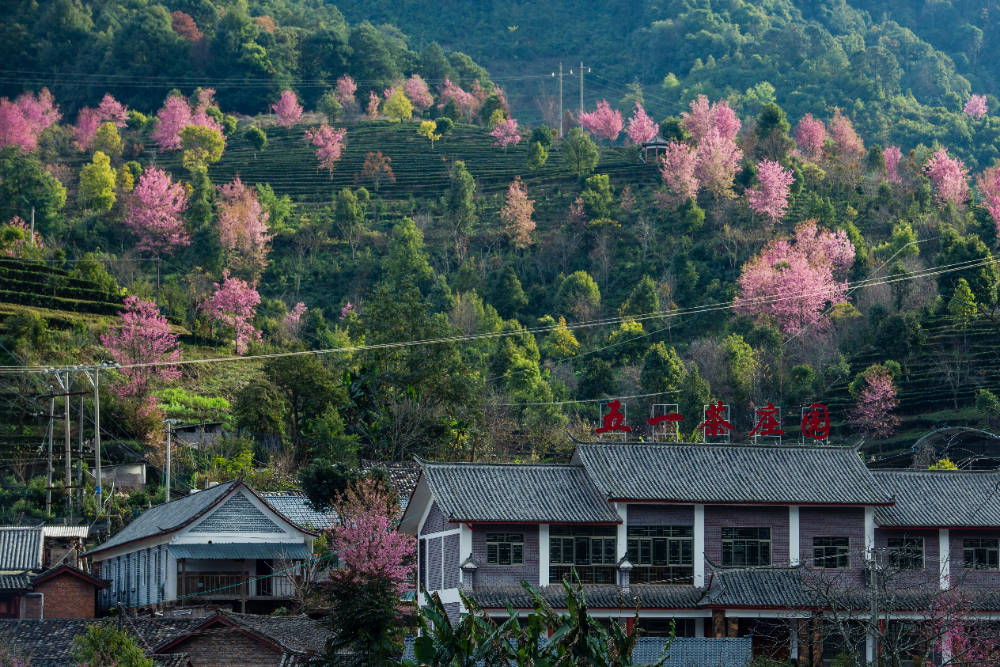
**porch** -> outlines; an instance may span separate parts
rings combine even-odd
[[[215,544],[171,545],[170,552],[176,558],[177,570],[176,600],[181,601],[215,601],[284,600],[294,598],[303,581],[303,563],[312,557],[304,544],[275,544]]]

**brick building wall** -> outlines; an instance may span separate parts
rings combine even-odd
[[[922,570],[906,571],[887,569],[888,575],[891,579],[890,584],[905,586],[910,585],[921,586],[925,585],[935,587],[939,584],[940,565],[939,552],[939,534],[937,530],[901,529],[888,530],[884,529],[876,529],[875,538],[875,543],[880,559],[887,559],[886,550],[888,546],[888,539],[896,537],[914,537],[923,538],[924,556]]]
[[[96,600],[96,587],[70,574],[65,574],[34,585],[34,591],[44,594],[44,610],[45,618],[92,618],[96,616],[95,604]]]
[[[473,528],[472,541],[472,554],[478,568],[474,576],[474,587],[519,585],[522,580],[537,585],[539,569],[539,538],[537,525],[477,525]],[[486,534],[495,532],[512,533],[524,533],[524,563],[520,566],[512,566],[488,565],[486,561]],[[549,545],[543,545],[547,549]]]
[[[246,633],[223,625],[214,625],[203,630],[193,637],[169,648],[169,653],[187,653],[193,667],[278,667],[281,662],[282,652]]]
[[[705,509],[705,554],[708,559],[717,564],[722,564],[722,555],[721,532],[723,527],[767,527],[771,529],[771,565],[787,565],[789,560],[788,537],[788,507],[746,506],[735,506],[707,505]]]
[[[629,525],[642,526],[694,526],[694,510],[693,505],[628,504],[628,510],[627,521]]]
[[[958,586],[977,588],[1000,588],[1000,570],[965,569],[964,564],[964,539],[969,538],[981,538],[996,539],[1000,538],[1000,531],[981,530],[975,531],[950,530],[950,572],[953,585]]]
[[[440,510],[436,501],[432,505],[424,524],[422,534],[427,534],[449,530],[456,528],[457,526],[450,524],[447,519]]]

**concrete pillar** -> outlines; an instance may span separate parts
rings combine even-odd
[[[940,571],[939,586],[941,590],[950,590],[950,533],[949,529],[939,529],[939,555]]]
[[[870,560],[874,557],[875,541],[875,532],[874,507],[866,507],[864,511],[865,535],[865,556],[866,560]]]
[[[538,583],[540,587],[549,586],[549,564],[550,548],[549,544],[550,540],[549,535],[549,524],[539,524],[539,564]]]
[[[799,636],[798,619],[791,619],[788,624],[789,630],[789,659],[797,663],[799,655]]]
[[[705,584],[705,520],[704,515],[705,509],[705,505],[694,505],[693,549],[694,569],[694,586],[698,588],[704,588]]]
[[[799,521],[799,506],[789,506],[788,510],[789,514],[789,565],[795,566],[800,564],[800,544]]]
[[[694,634],[695,637],[705,637],[705,621],[704,617],[697,617],[694,624],[695,625]]]
[[[460,567],[462,563],[464,563],[466,559],[471,557],[472,551],[472,531],[469,525],[464,523],[459,526],[460,531],[459,536],[460,542],[456,565],[454,566],[459,567],[459,577],[460,583],[464,584],[465,570]]]
[[[615,508],[622,522],[617,526],[616,553],[616,563],[625,557],[627,548],[627,503],[615,503]]]

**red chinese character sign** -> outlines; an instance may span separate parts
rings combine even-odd
[[[781,428],[781,409],[768,402],[766,407],[756,409],[757,420],[756,424],[750,434],[755,443],[762,437],[775,437],[780,445],[781,438],[785,433]]]
[[[618,432],[623,433],[630,433],[632,429],[626,425],[626,419],[627,409],[620,400],[613,400],[606,403],[601,402],[602,425],[598,428],[594,430],[594,433],[601,435],[608,433]]]
[[[652,404],[650,410],[650,417],[646,420],[651,428],[651,433],[653,441],[667,441],[680,442],[680,433],[679,424],[683,418],[678,411],[678,404]]]
[[[828,439],[830,431],[830,422],[828,409],[823,403],[814,403],[809,406],[802,409],[801,430],[804,439],[808,438],[816,440],[824,441]]]
[[[730,443],[730,434],[734,427],[729,420],[729,406],[718,402],[704,406],[704,421],[698,426],[703,435],[703,443]]]

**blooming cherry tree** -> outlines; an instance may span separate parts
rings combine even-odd
[[[370,91],[369,96],[369,101],[366,110],[367,115],[370,120],[375,120],[378,114],[378,110],[381,103],[379,96],[374,91]]]
[[[339,103],[346,109],[351,109],[356,108],[357,104],[355,96],[357,85],[351,76],[344,74],[337,79],[335,91],[335,95]]]
[[[830,122],[830,134],[838,156],[846,163],[860,161],[865,155],[864,143],[855,130],[850,120],[841,113],[840,109],[836,109],[833,118]]]
[[[293,308],[286,313],[282,323],[284,330],[291,336],[296,336],[301,328],[302,324],[302,317],[307,309],[303,302],[298,302]]]
[[[260,296],[256,289],[240,278],[229,275],[228,271],[223,271],[223,284],[215,283],[215,290],[211,297],[204,302],[200,308],[213,322],[233,331],[237,355],[245,353],[249,342],[261,339],[261,332],[253,326],[257,305],[261,302]]]
[[[125,310],[119,313],[118,327],[101,335],[101,343],[109,352],[115,362],[124,367],[119,369],[120,380],[112,385],[112,390],[120,397],[137,397],[144,400],[147,396],[155,379],[172,380],[180,377],[180,369],[168,363],[181,360],[181,351],[178,345],[178,335],[172,332],[169,324],[154,302],[131,296],[124,301]]]
[[[271,109],[275,112],[278,120],[278,124],[286,128],[290,128],[300,120],[303,112],[303,107],[299,103],[296,95],[293,91],[285,89],[280,96],[278,102],[271,105]]]
[[[99,115],[102,122],[113,122],[117,128],[122,128],[126,126],[128,121],[128,112],[126,107],[119,102],[110,94],[105,94],[100,103],[97,109]]]
[[[659,166],[661,176],[667,191],[658,194],[658,198],[663,206],[669,208],[677,205],[696,195],[699,185],[696,175],[697,161],[697,156],[694,150],[685,144],[672,140],[667,146]]]
[[[634,145],[640,145],[655,138],[659,130],[658,124],[646,113],[643,106],[637,102],[633,115],[629,120],[628,126],[626,131],[629,141]]]
[[[989,212],[993,218],[999,234],[1000,232],[1000,167],[995,166],[987,169],[976,178],[976,185],[979,192],[983,198],[983,205]]]
[[[151,252],[158,257],[162,254],[171,254],[176,248],[190,244],[190,237],[185,228],[181,215],[187,204],[187,196],[182,184],[173,182],[167,173],[155,167],[148,167],[142,174],[131,194],[127,205],[125,223],[139,239],[137,249]]]
[[[219,198],[217,202],[219,235],[222,247],[227,256],[227,263],[230,267],[243,271],[256,278],[266,267],[271,237],[267,225],[269,214],[260,202],[254,189],[248,187],[237,177],[232,183],[217,187]]]
[[[48,88],[43,88],[36,94],[27,91],[16,98],[15,103],[21,110],[30,126],[36,136],[45,129],[59,121],[61,114],[54,103],[54,99]]]
[[[681,112],[681,123],[691,135],[693,140],[698,143],[707,135],[710,130],[716,130],[722,138],[734,140],[742,124],[724,99],[710,104],[708,98],[704,95],[700,95],[690,103],[688,112]]]
[[[795,181],[791,170],[784,168],[777,161],[763,160],[757,164],[758,186],[746,191],[749,207],[755,212],[767,217],[772,221],[776,221],[783,217],[787,211],[789,191],[790,185]]]
[[[537,225],[532,218],[535,201],[528,198],[526,185],[516,176],[508,189],[504,206],[500,212],[501,220],[505,223],[507,231],[516,247],[521,249],[526,247],[532,243],[531,235]]]
[[[2,229],[7,230],[16,230],[17,234],[1,234],[5,237],[0,252],[5,256],[23,258],[33,254],[33,249],[40,249],[44,248],[43,240],[39,234],[33,231],[25,221],[18,216],[14,216]]]
[[[805,156],[814,160],[822,156],[823,148],[828,135],[824,123],[820,120],[814,118],[811,113],[807,113],[799,121],[794,132],[794,137],[800,152]]]
[[[939,201],[952,203],[957,206],[962,204],[968,199],[968,169],[960,159],[949,157],[945,149],[941,148],[934,152],[922,169],[930,179],[936,190],[936,195]]]
[[[517,145],[521,140],[521,136],[518,131],[518,124],[516,119],[508,118],[496,124],[490,134],[495,139],[494,146],[501,146],[505,149],[511,145]]]
[[[901,182],[901,178],[898,172],[898,166],[902,156],[901,150],[898,146],[892,145],[883,149],[883,157],[885,165],[887,180],[891,182]]]
[[[738,282],[739,293],[734,303],[737,312],[754,317],[771,316],[784,333],[793,334],[805,327],[812,326],[822,329],[829,325],[824,313],[826,306],[846,302],[847,282],[842,278],[854,260],[854,248],[844,231],[831,232],[818,230],[814,221],[806,221],[796,229],[794,242],[782,239],[770,242],[759,255],[744,265]]]
[[[331,547],[338,555],[341,566],[331,575],[349,583],[361,583],[372,580],[388,582],[400,593],[405,592],[414,569],[415,537],[396,530],[396,518],[398,503],[393,493],[376,481],[371,479],[358,482],[348,488],[332,505],[339,520],[332,526]]]
[[[319,162],[319,168],[328,170],[332,178],[335,163],[341,158],[344,145],[343,141],[346,135],[346,129],[334,129],[324,122],[317,130],[305,130],[305,137],[316,149],[316,155]]]
[[[585,130],[596,136],[606,138],[610,143],[617,139],[623,128],[624,122],[621,113],[616,109],[612,109],[606,100],[600,100],[595,111],[579,113],[579,125]]]
[[[466,91],[446,77],[443,86],[439,95],[438,108],[444,108],[449,100],[453,100],[463,116],[469,116],[476,112],[480,104],[480,100],[473,94]]]
[[[0,147],[11,146],[16,146],[25,152],[33,151],[37,146],[37,137],[29,121],[20,107],[6,98],[1,98],[0,103]]]
[[[79,110],[77,120],[74,131],[78,146],[82,150],[87,150],[96,134],[101,124],[101,116],[98,110],[87,107],[84,107]]]
[[[890,436],[900,424],[900,418],[892,413],[899,404],[897,390],[890,372],[885,367],[877,366],[867,370],[864,377],[865,383],[859,392],[856,404],[848,419],[864,437],[875,437],[884,438]]]
[[[967,115],[977,120],[981,119],[988,111],[987,103],[985,95],[973,94],[965,104],[963,110]]]
[[[160,150],[176,150],[181,148],[180,131],[185,127],[192,124],[192,116],[190,107],[186,100],[176,95],[170,95],[157,115],[157,123],[150,137],[157,145]]]
[[[704,187],[717,196],[730,196],[734,177],[739,168],[743,155],[733,139],[725,136],[713,127],[698,143],[696,174],[698,180]]]
[[[428,86],[424,79],[417,74],[413,74],[404,82],[403,86],[405,95],[411,102],[416,109],[422,112],[428,108],[433,104],[433,99]]]

